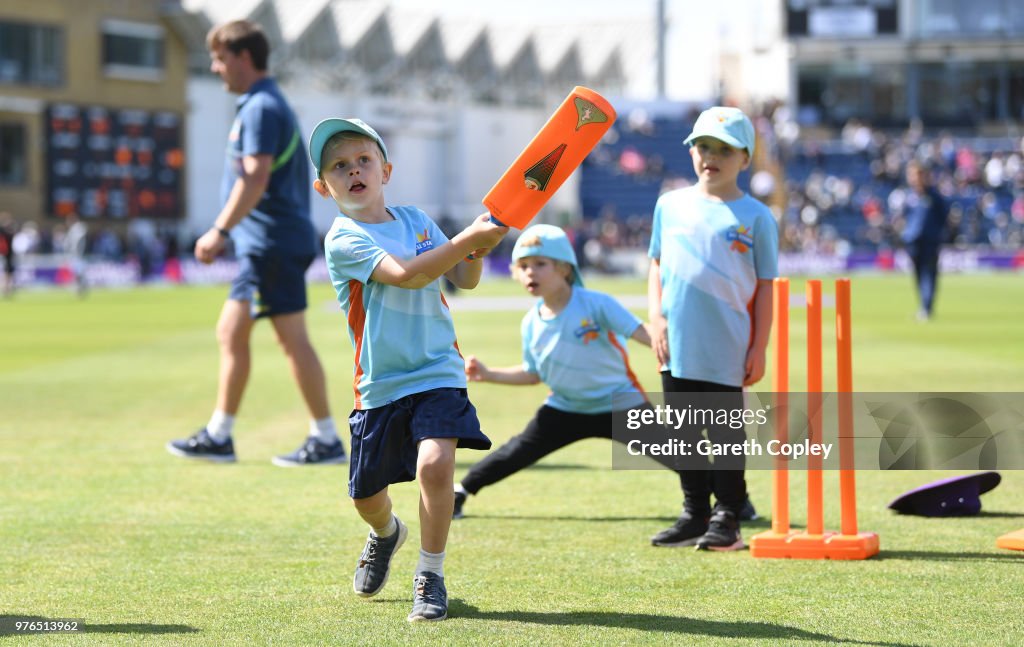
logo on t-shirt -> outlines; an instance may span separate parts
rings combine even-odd
[[[601,330],[600,326],[587,318],[583,318],[581,321],[580,327],[575,330],[574,334],[577,339],[581,339],[586,344],[599,338]]]
[[[727,240],[731,242],[730,250],[745,254],[754,244],[752,236],[750,234],[750,229],[742,225],[738,225],[734,228],[729,230],[726,235]]]
[[[417,256],[433,248],[433,243],[426,228],[425,228],[422,233],[416,233],[417,241],[415,248]]]

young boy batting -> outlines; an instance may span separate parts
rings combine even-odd
[[[481,264],[472,262],[498,244],[509,229],[493,224],[485,213],[450,241],[427,215],[413,206],[386,206],[383,189],[393,174],[385,145],[377,132],[359,119],[328,119],[318,124],[310,138],[309,154],[318,176],[312,185],[319,195],[335,201],[340,212],[324,241],[329,273],[347,322],[355,354],[355,407],[349,419],[352,434],[349,492],[358,513],[371,529],[352,581],[357,595],[370,598],[381,591],[388,578],[391,559],[406,539],[408,529],[393,512],[388,490],[392,483],[419,480],[420,556],[413,581],[413,606],[409,622],[444,620],[448,608],[443,566],[453,503],[455,448],[489,449],[491,442],[481,431],[475,409],[467,397],[464,363],[458,349],[452,319],[439,287],[442,274],[461,289],[475,288],[481,275]]]
[[[701,113],[684,144],[689,144],[697,185],[663,194],[656,203],[649,254],[651,261],[648,286],[649,314],[653,349],[661,366],[664,392],[719,393],[734,408],[743,408],[742,388],[756,383],[763,375],[772,314],[771,285],[777,274],[778,233],[775,219],[767,207],[741,190],[736,182],[740,172],[749,167],[755,147],[755,131],[749,119],[737,108],[713,107]],[[738,521],[747,494],[742,459],[730,469],[687,469],[683,474],[684,509],[676,524],[651,538],[658,546],[693,546],[714,550],[735,550],[744,547]],[[721,444],[742,443],[746,435],[725,425],[707,429],[709,440]],[[712,493],[717,498],[714,510],[709,502]]]

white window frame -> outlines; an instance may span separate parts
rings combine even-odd
[[[101,38],[109,35],[156,40],[162,43],[164,50],[164,66],[157,68],[152,67],[121,64],[111,64],[103,63],[103,71],[105,76],[112,78],[137,81],[162,82],[165,78],[166,54],[166,31],[162,26],[158,25],[128,21],[119,19],[104,19],[101,24]],[[101,56],[105,55],[104,46],[101,42]]]

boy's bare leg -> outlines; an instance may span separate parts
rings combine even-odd
[[[419,510],[421,526],[421,548],[428,553],[442,553],[445,549],[450,526],[454,502],[454,471],[457,440],[452,438],[440,438],[422,440],[418,447],[417,476],[420,486],[420,503]]]
[[[358,499],[353,499],[353,503],[360,517],[372,528],[378,529],[387,526],[391,520],[392,512],[392,502],[389,496],[388,489],[386,488],[369,497]]]
[[[354,591],[362,597],[372,597],[380,592],[388,580],[391,562],[395,553],[403,544],[407,535],[407,528],[392,514],[392,504],[386,488],[371,496],[352,500],[362,519],[370,525],[373,531],[368,537],[354,574],[353,583]]]

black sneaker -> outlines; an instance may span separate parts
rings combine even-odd
[[[754,506],[748,497],[744,502],[737,518],[741,521],[747,521],[756,520],[760,518]]]
[[[447,593],[444,583],[444,578],[436,573],[428,571],[418,573],[414,578],[413,609],[407,618],[408,622],[433,621],[441,621],[447,617]]]
[[[233,447],[233,442],[231,438],[222,443],[216,443],[204,427],[192,436],[185,439],[170,441],[165,448],[172,454],[185,458],[200,459],[215,462],[236,462],[236,457]]]
[[[671,547],[693,546],[699,538],[703,536],[708,529],[708,518],[695,518],[688,512],[684,511],[674,525],[656,534],[651,540],[652,546]]]
[[[452,519],[459,519],[463,518],[463,506],[467,498],[467,494],[462,492],[456,491],[454,495],[454,506]]]
[[[726,510],[716,510],[711,517],[707,532],[697,540],[696,545],[699,550],[730,551],[744,549],[745,545],[741,537],[739,524],[734,513]]]
[[[287,455],[274,457],[271,462],[275,465],[285,467],[305,466],[312,465],[343,464],[348,460],[342,441],[338,439],[334,444],[329,445],[323,443],[314,437],[310,435],[297,450]]]
[[[369,535],[355,572],[353,582],[354,592],[363,597],[371,597],[379,593],[387,582],[389,575],[390,563],[394,555],[403,544],[408,534],[408,529],[396,516],[395,518],[399,529],[389,537],[383,539],[372,532]]]

